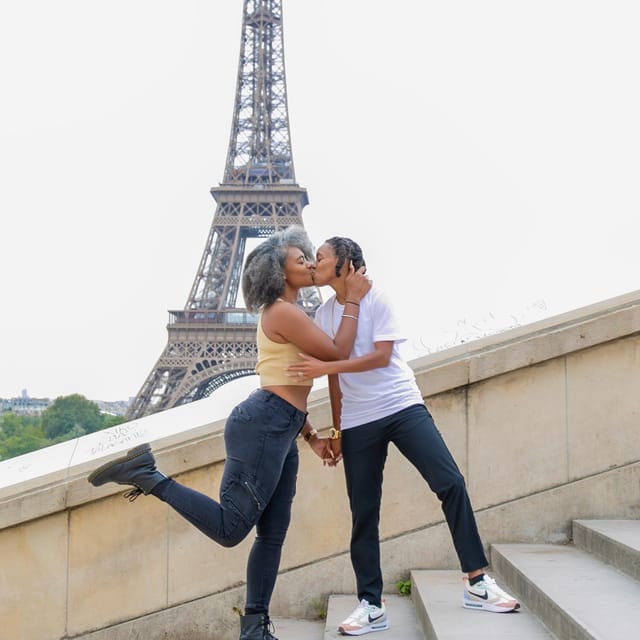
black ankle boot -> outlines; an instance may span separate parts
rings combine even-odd
[[[241,627],[240,640],[278,640],[270,632],[272,624],[267,614],[252,614],[241,616]]]
[[[143,492],[146,496],[160,482],[167,477],[156,469],[154,457],[149,444],[145,443],[132,449],[125,455],[115,459],[103,465],[90,474],[88,481],[95,486],[100,486],[108,482],[113,482],[125,485],[131,485],[136,488],[124,494],[132,501]]]

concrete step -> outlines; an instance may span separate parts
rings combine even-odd
[[[554,638],[537,619],[527,609],[521,602],[521,609],[511,613],[495,613],[470,610],[462,607],[463,584],[461,571],[435,570],[415,570],[411,572],[412,598],[415,604],[417,615],[422,625],[427,640],[460,640],[470,638],[477,640],[549,640]],[[508,587],[503,583],[505,590],[509,591]]]
[[[600,559],[632,577],[640,582],[640,520],[575,520],[573,524],[573,538],[575,546],[594,555]]]
[[[392,594],[384,594],[390,626],[388,630],[367,635],[367,637],[378,637],[382,640],[424,640],[425,637],[420,627],[411,598]],[[357,606],[358,602],[356,595],[332,595],[329,599],[328,609],[325,630],[323,640],[343,640],[347,637],[338,633],[337,627],[353,610]]]
[[[460,640],[472,637],[476,640],[608,640],[640,637],[640,615],[636,611],[640,596],[640,520],[578,520],[573,523],[574,545],[494,545],[491,550],[494,569],[503,587],[521,599],[521,610],[506,614],[470,611],[462,607],[462,580],[460,571],[434,570],[416,570],[411,573],[412,599],[396,595],[385,595],[391,628],[379,637],[383,640]],[[295,620],[283,618],[274,619],[276,636],[280,640],[336,640],[346,638],[337,632],[337,626],[357,605],[356,595],[332,595],[329,599],[326,621]]]
[[[274,633],[278,640],[322,640],[324,636],[325,622],[321,620],[315,621],[284,618],[273,618],[274,628]]]
[[[325,621],[296,620],[285,618],[274,618],[275,636],[280,640],[326,640],[339,639],[343,640],[347,637],[339,634],[337,630],[338,624],[349,615],[358,604],[356,595],[333,595],[329,597],[327,616]],[[384,595],[391,627],[383,633],[382,640],[424,640],[411,599],[397,595]]]
[[[498,544],[491,547],[491,562],[496,573],[501,576],[510,590],[560,639],[583,640],[618,640],[638,637],[640,626],[640,583],[625,575],[586,552],[571,545],[517,544]]]

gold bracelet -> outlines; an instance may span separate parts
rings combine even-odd
[[[352,304],[356,306],[360,306],[359,302],[352,301],[350,300],[346,300],[345,302],[345,306],[347,304]]]
[[[344,317],[353,319],[358,320],[358,317],[353,315],[346,314],[342,314],[343,319]]]

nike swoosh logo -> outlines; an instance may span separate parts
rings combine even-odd
[[[471,593],[475,596],[482,599],[487,600],[488,600],[488,592],[485,591],[483,595],[482,595],[472,592]]]
[[[369,623],[373,623],[377,620],[378,620],[384,616],[384,613],[382,613],[377,616],[373,618],[370,613],[369,616]]]

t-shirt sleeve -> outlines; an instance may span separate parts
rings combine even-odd
[[[373,323],[373,329],[372,334],[374,342],[388,341],[401,342],[405,341],[406,337],[401,334],[395,315],[390,302],[384,293],[376,290],[372,299],[371,312],[371,316]]]

